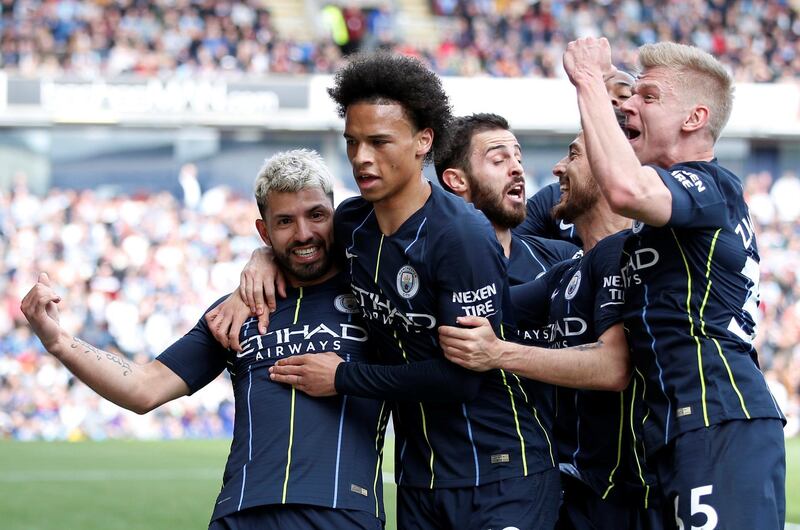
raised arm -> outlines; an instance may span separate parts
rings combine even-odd
[[[181,378],[159,361],[154,361],[144,364],[135,363],[117,354],[101,350],[67,333],[59,324],[58,304],[62,301],[52,288],[47,274],[41,273],[37,283],[22,300],[21,310],[46,349],[61,362],[79,379],[85,383],[101,396],[128,410],[143,414],[166,402],[189,393],[189,387]]]
[[[466,317],[459,320],[459,324],[471,327],[463,328],[440,326],[440,341],[446,357],[452,362],[469,369],[483,371],[497,368],[507,370],[528,378],[560,386],[582,389],[620,391],[625,389],[630,379],[631,363],[622,323],[615,324],[607,329],[595,343],[565,348],[551,349],[512,343],[497,339],[488,321],[480,318]]]
[[[604,80],[615,71],[611,61],[610,45],[606,39],[584,38],[569,43],[563,57],[563,63],[570,80],[576,88],[579,108],[588,157],[593,174],[605,198],[614,212],[626,217],[642,221],[651,226],[663,226],[670,220],[672,197],[664,183],[653,168],[642,165],[618,123],[609,99]],[[635,93],[631,100],[644,97],[653,97],[652,95]],[[654,100],[651,105],[659,105],[660,101]]]

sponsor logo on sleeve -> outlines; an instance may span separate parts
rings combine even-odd
[[[693,188],[700,192],[707,190],[701,179],[694,173],[684,170],[675,170],[670,173],[675,180],[679,182],[685,189],[690,190]]]

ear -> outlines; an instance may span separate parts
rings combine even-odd
[[[431,149],[434,136],[434,131],[430,128],[425,128],[417,133],[417,142],[416,157],[423,158]]]
[[[463,170],[452,168],[447,168],[442,175],[442,179],[446,185],[458,195],[464,198],[468,201],[470,201],[470,194],[469,183],[465,173]]]
[[[265,221],[259,218],[255,222],[256,228],[262,240],[267,246],[271,246],[271,240],[268,233]]]
[[[709,118],[709,108],[704,105],[695,105],[691,110],[689,114],[682,124],[682,130],[685,132],[693,132],[702,129],[707,125]]]

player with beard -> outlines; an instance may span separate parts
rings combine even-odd
[[[581,242],[575,230],[574,225],[559,217],[552,217],[552,207],[559,203],[561,193],[557,182],[543,187],[532,197],[527,202],[527,214],[523,222],[514,228],[514,233],[521,235],[530,235],[567,241],[581,247]],[[632,95],[631,91],[634,83],[634,78],[626,72],[617,69],[605,79],[606,88],[619,123],[624,127],[625,115],[620,109],[621,105]]]
[[[512,289],[512,298],[518,325],[526,327],[548,324],[549,348],[517,344],[499,340],[481,318],[459,318],[459,325],[467,328],[444,326],[440,328],[440,339],[446,356],[455,363],[474,370],[504,369],[529,378],[557,385],[555,436],[562,476],[563,498],[557,529],[629,528],[661,529],[661,513],[652,508],[653,475],[644,468],[641,446],[630,427],[635,394],[642,394],[640,381],[631,379],[630,361],[622,323],[622,281],[618,264],[631,221],[612,212],[598,189],[588,165],[582,133],[569,145],[569,154],[554,167],[562,195],[552,214],[573,223],[584,244],[583,257],[555,265],[538,280]]]
[[[510,285],[515,285],[533,280],[556,263],[573,257],[579,249],[570,243],[534,236],[516,235],[511,231],[525,220],[525,182],[521,148],[506,119],[496,114],[483,113],[455,118],[449,128],[449,140],[445,148],[437,152],[435,166],[439,181],[443,188],[460,196],[484,214],[490,222],[508,260],[508,276]]]
[[[59,326],[57,305],[60,301],[44,273],[22,302],[21,309],[46,348],[72,372],[102,396],[141,415],[170,400],[198,391],[226,369],[230,372],[235,401],[233,438],[220,492],[212,516],[210,530],[272,528],[303,530],[309,528],[351,528],[378,530],[384,527],[381,470],[383,436],[389,411],[381,401],[349,397],[314,399],[269,379],[268,368],[284,356],[333,348],[348,363],[366,359],[368,351],[367,333],[345,278],[332,263],[333,217],[332,179],[318,154],[309,151],[297,150],[277,154],[267,161],[257,177],[255,193],[261,216],[255,225],[265,243],[272,246],[278,263],[291,285],[287,297],[279,301],[266,334],[259,333],[251,319],[238,330],[244,349],[240,354],[223,348],[212,336],[202,317],[193,329],[150,363],[140,365],[113,353],[102,351],[68,334]]]
[[[758,356],[753,344],[758,301],[759,253],[740,179],[718,163],[713,150],[733,107],[733,80],[725,67],[710,54],[693,47],[664,41],[640,47],[638,57],[642,70],[634,87],[634,95],[621,106],[627,117],[625,135],[616,129],[614,116],[599,104],[605,92],[602,80],[613,71],[608,40],[588,38],[569,43],[562,60],[576,91],[590,164],[601,191],[614,211],[634,220],[634,234],[626,241],[622,272],[626,284],[624,318],[635,367],[646,379],[645,414],[634,423],[642,427],[650,461],[657,470],[666,501],[674,511],[674,526],[735,529],[781,529],[785,518],[785,451],[781,413],[758,366]]]

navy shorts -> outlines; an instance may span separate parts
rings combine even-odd
[[[534,529],[549,530],[553,528],[557,517],[560,492],[559,470],[555,468],[526,477],[505,479],[476,487],[431,489],[414,488],[399,486],[397,494],[397,528],[404,530],[487,530],[516,529],[523,530]]]
[[[672,512],[672,528],[712,530],[783,530],[785,518],[785,445],[781,420],[775,419],[756,419],[732,421],[684,433],[654,455],[652,460],[659,479],[664,497],[665,511]]]
[[[556,528],[558,530],[601,530],[614,529],[637,530],[664,530],[664,514],[656,508],[645,509],[640,498],[629,504],[623,504],[618,501],[605,500],[591,488],[579,479],[567,474],[562,474],[562,484],[563,492],[562,503]]]
[[[336,509],[308,505],[292,504],[285,505],[271,505],[249,508],[212,521],[209,526],[209,530],[262,530],[269,529],[292,530],[328,530],[337,529],[370,530],[383,530],[384,523],[373,514],[358,510]]]

